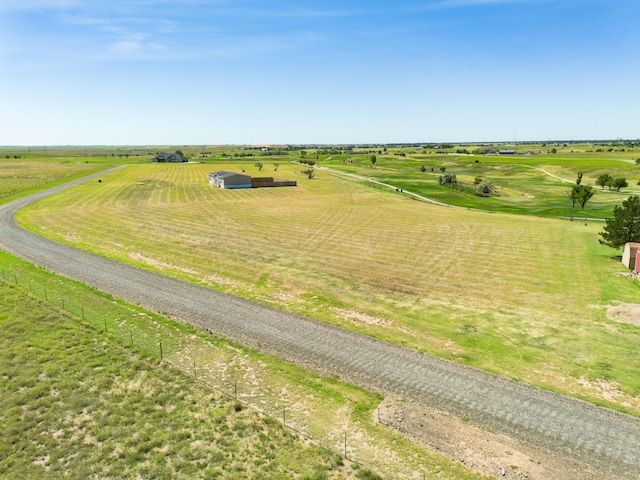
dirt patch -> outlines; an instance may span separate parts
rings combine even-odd
[[[582,386],[595,392],[597,395],[606,400],[614,402],[619,402],[619,397],[624,394],[619,389],[618,383],[614,381],[602,379],[596,379],[592,380],[582,377],[577,381]]]
[[[551,452],[542,451],[500,434],[491,433],[465,421],[429,408],[422,404],[393,399],[385,399],[376,413],[376,421],[396,430],[413,440],[479,473],[494,478],[540,480],[594,480],[604,478],[601,473],[594,471],[582,463],[558,456]]]
[[[357,325],[365,324],[368,325],[375,325],[382,326],[386,327],[392,324],[391,320],[373,316],[356,310],[339,309],[335,309],[337,316],[345,320],[351,321],[353,323]]]
[[[622,323],[626,323],[640,326],[640,304],[633,304],[623,303],[619,305],[607,307],[607,316],[610,320]]]
[[[215,274],[211,274],[204,278],[205,282],[215,284],[219,286],[223,286],[240,287],[241,283],[233,280],[226,277]]]
[[[161,269],[173,269],[178,270],[182,272],[194,275],[198,273],[195,270],[184,268],[164,262],[160,260],[135,252],[128,255],[130,259],[139,262]]]

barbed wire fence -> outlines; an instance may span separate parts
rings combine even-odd
[[[237,368],[224,368],[202,360],[197,348],[190,349],[188,345],[178,345],[177,341],[164,335],[160,323],[154,333],[151,328],[143,332],[138,326],[141,319],[135,319],[135,315],[147,316],[132,310],[129,315],[114,317],[84,306],[72,297],[63,293],[53,285],[44,286],[2,267],[0,272],[3,280],[45,301],[92,326],[98,335],[106,335],[123,345],[135,348],[185,373],[215,391],[236,402],[239,408],[246,407],[294,432],[308,440],[340,456],[348,463],[374,471],[385,471],[385,461],[361,446],[346,428],[337,430],[309,412],[295,399],[280,398],[274,401],[273,394],[261,388],[257,382],[248,382]],[[424,470],[405,472],[409,478],[424,478]],[[377,411],[373,418],[381,425],[387,425]]]

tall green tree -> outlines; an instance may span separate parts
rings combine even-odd
[[[628,242],[640,242],[640,196],[635,195],[630,197],[622,203],[622,206],[614,206],[613,218],[607,219],[601,235],[600,243],[607,245],[613,248],[619,248]]]
[[[576,202],[580,205],[583,210],[587,202],[591,199],[595,192],[591,186],[584,185],[578,184],[574,184],[570,192],[569,196],[572,201],[572,207],[575,207]]]
[[[615,188],[617,192],[620,192],[621,188],[625,188],[629,185],[625,178],[615,178],[613,182],[613,188]]]
[[[612,180],[612,178],[608,173],[604,173],[600,175],[599,175],[596,180],[596,185],[601,186],[602,190]]]

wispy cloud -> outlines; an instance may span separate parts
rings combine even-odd
[[[0,4],[0,11],[23,11],[46,10],[64,10],[79,6],[84,2],[81,0],[3,0]]]
[[[469,7],[473,6],[492,5],[504,5],[530,3],[540,3],[541,0],[442,0],[429,4],[423,6],[426,8],[431,8],[435,9],[440,8]]]

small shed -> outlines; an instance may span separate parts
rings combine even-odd
[[[212,187],[229,189],[246,188],[252,188],[251,176],[227,171],[217,171],[209,174],[209,182]]]
[[[631,270],[635,271],[637,263],[636,264],[636,259],[638,255],[638,251],[640,250],[640,243],[633,242],[629,242],[625,244],[623,253],[622,258],[622,262],[625,266]]]

